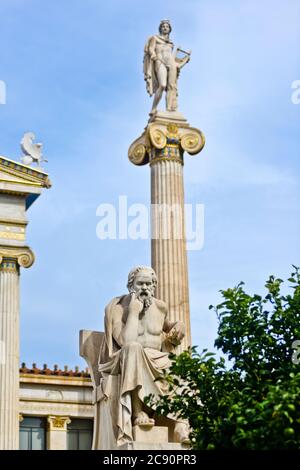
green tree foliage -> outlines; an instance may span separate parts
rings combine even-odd
[[[210,306],[217,314],[219,325],[215,346],[221,350],[227,359],[227,364],[224,358],[217,360],[214,354],[204,351],[199,353],[193,348],[176,357],[172,355],[172,364],[169,374],[163,379],[169,382],[169,394],[156,400],[152,397],[148,398],[148,402],[164,415],[171,413],[188,420],[191,428],[191,441],[194,449],[300,449],[300,349],[297,357],[297,345],[294,341],[300,340],[300,273],[298,268],[295,269],[288,281],[289,285],[288,294],[283,295],[283,281],[271,276],[265,285],[267,292],[265,297],[246,294],[242,282],[235,288],[222,291],[223,302],[215,307]]]

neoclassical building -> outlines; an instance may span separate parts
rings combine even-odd
[[[26,230],[28,222],[27,211],[44,190],[52,186],[47,174],[39,166],[31,167],[0,155],[0,450],[25,449],[91,449],[93,424],[92,386],[90,377],[87,371],[60,369],[55,365],[52,371],[45,364],[42,370],[34,365],[28,369],[24,363],[19,370],[19,326],[20,308],[19,295],[21,270],[29,267],[34,263],[34,254],[26,240]],[[33,152],[38,150],[40,144],[30,144]]]
[[[90,450],[92,446],[93,420],[92,385],[88,370],[80,371],[78,367],[71,371],[65,366],[63,371],[55,365],[51,370],[45,363],[41,370],[34,363],[30,369],[23,362],[20,371],[19,417],[20,423],[19,445],[21,450]]]

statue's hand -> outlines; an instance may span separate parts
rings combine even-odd
[[[169,342],[175,346],[179,345],[181,342],[185,335],[185,327],[183,322],[179,321],[171,328],[171,329],[167,335],[167,338],[168,342]]]
[[[167,343],[171,344],[173,346],[178,346],[180,344],[180,340],[178,339],[178,335],[176,331],[173,330],[167,334],[165,339]]]
[[[131,295],[131,299],[129,305],[129,313],[131,313],[135,315],[139,315],[142,311],[144,307],[144,305],[137,297],[135,292],[132,292]]]

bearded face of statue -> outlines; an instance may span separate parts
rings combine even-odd
[[[137,298],[144,304],[144,308],[147,309],[151,305],[155,287],[151,274],[147,271],[141,271],[136,274],[133,284],[133,290],[136,294]]]

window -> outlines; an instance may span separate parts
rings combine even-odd
[[[67,431],[68,444],[67,445],[68,450],[91,450],[92,446],[93,426],[93,420],[83,419],[72,419],[71,417],[71,422],[68,426]]]
[[[20,450],[44,450],[46,447],[45,443],[46,433],[46,421],[44,418],[36,417],[24,417],[23,421],[20,422]]]

